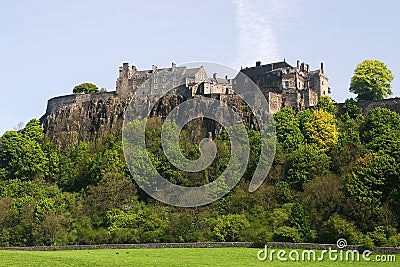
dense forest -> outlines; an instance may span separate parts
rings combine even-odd
[[[259,131],[247,130],[251,146],[250,160],[245,175],[233,191],[221,199],[208,205],[195,208],[182,208],[165,205],[153,199],[140,189],[132,179],[124,158],[121,136],[108,136],[62,149],[47,139],[38,120],[32,119],[21,131],[8,131],[0,138],[0,246],[19,246],[118,243],[228,241],[252,241],[262,243],[272,241],[335,243],[338,238],[345,238],[349,243],[367,247],[400,245],[400,115],[387,109],[377,108],[364,114],[353,99],[346,100],[339,113],[328,97],[322,97],[315,108],[296,113],[288,107],[274,114],[277,136],[277,148],[272,168],[265,182],[253,193],[248,192],[249,183],[259,158],[261,140]],[[162,150],[160,142],[161,123],[159,117],[147,120],[146,137],[147,152],[160,174],[176,184],[196,186],[210,182],[224,170],[229,160],[230,142],[226,134],[218,135],[214,141],[218,149],[217,158],[204,172],[186,173],[176,169],[169,163]],[[198,138],[207,136],[206,132],[193,123],[186,126],[181,134],[181,149],[187,158],[195,159],[199,157]]]

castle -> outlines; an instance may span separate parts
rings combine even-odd
[[[201,66],[190,68],[172,63],[170,67],[158,69],[154,64],[150,70],[138,70],[135,66],[131,66],[126,62],[119,69],[119,74],[116,81],[116,91],[87,94],[75,94],[53,98],[48,101],[46,113],[41,119],[42,126],[48,138],[62,146],[67,146],[83,140],[93,140],[106,134],[118,134],[122,126],[125,112],[131,101],[139,105],[145,104],[148,98],[154,96],[161,96],[168,92],[170,96],[169,101],[161,101],[154,109],[151,116],[158,116],[165,117],[173,108],[189,98],[199,95],[218,99],[232,107],[245,119],[248,126],[253,129],[258,129],[257,121],[241,98],[235,94],[235,87],[240,86],[236,79],[227,77],[221,78],[215,73],[208,77],[205,68]],[[250,79],[258,86],[265,96],[269,104],[265,109],[273,114],[286,106],[299,111],[315,105],[320,97],[329,94],[328,79],[324,72],[322,63],[319,70],[311,71],[308,65],[299,61],[295,68],[284,61],[262,65],[258,61],[254,67],[240,69],[241,73],[247,75],[246,80]],[[209,131],[215,130],[211,124]]]
[[[328,77],[324,74],[323,63],[321,63],[321,68],[318,70],[311,71],[309,65],[303,62],[297,61],[297,66],[293,67],[285,61],[261,65],[261,61],[257,61],[255,67],[248,67],[240,70],[244,74],[249,78],[260,88],[268,101],[269,105],[269,110],[272,114],[278,111],[283,107],[290,107],[296,111],[303,110],[315,105],[321,96],[329,96],[330,90],[328,83]],[[223,78],[218,78],[216,72],[209,79],[203,66],[196,68],[188,68],[184,66],[177,67],[173,62],[170,68],[159,69],[154,64],[150,70],[137,70],[136,66],[131,66],[127,63],[123,63],[119,70],[119,76],[116,82],[116,91],[119,96],[124,97],[128,97],[132,95],[143,95],[148,94],[163,95],[168,92],[182,95],[186,97],[190,97],[196,95],[212,96],[220,98],[221,95],[234,94],[235,90],[233,79]]]
[[[330,96],[330,89],[328,85],[328,78],[324,73],[323,63],[321,63],[321,68],[318,70],[311,71],[309,65],[303,62],[297,61],[297,67],[290,66],[285,60],[282,62],[272,63],[263,65],[257,60],[255,67],[242,68],[241,72],[248,76],[252,81],[256,83],[270,104],[269,110],[272,114],[278,111],[283,107],[290,107],[296,111],[301,111],[317,104],[318,100],[321,96]]]
[[[116,82],[116,91],[119,96],[124,97],[146,95],[162,95],[169,93],[179,94],[187,97],[191,97],[195,95],[202,95],[206,96],[217,95],[233,94],[232,85],[232,80],[227,78],[218,78],[215,72],[212,77],[208,77],[204,67],[202,66],[195,68],[189,68],[185,66],[181,66],[177,67],[173,62],[170,68],[159,69],[153,64],[152,69],[139,71],[135,66],[131,66],[127,63],[123,63],[123,66],[119,70],[119,76]]]

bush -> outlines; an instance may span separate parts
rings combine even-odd
[[[278,242],[301,242],[302,240],[300,236],[299,232],[296,228],[287,226],[282,226],[280,227],[274,231],[273,236],[273,241]]]
[[[368,235],[372,240],[375,246],[383,246],[387,243],[387,239],[386,234],[384,228],[385,227],[380,226],[378,228],[377,226],[373,232],[371,232],[367,233],[367,237]]]
[[[387,246],[396,247],[400,247],[400,234],[396,234],[398,235],[391,236],[388,240],[386,244]]]
[[[320,241],[328,243],[336,243],[337,239],[343,238],[347,240],[348,244],[357,245],[361,243],[363,239],[362,233],[358,230],[353,222],[349,222],[337,214],[333,214],[329,220],[323,223],[322,229],[320,233]]]

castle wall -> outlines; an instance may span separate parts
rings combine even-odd
[[[357,105],[363,109],[364,114],[371,110],[375,108],[386,108],[392,111],[396,112],[400,114],[400,97],[395,97],[397,98],[391,98],[382,100],[374,101],[362,101],[356,102]],[[342,113],[342,109],[343,103],[337,103],[336,105],[338,109],[339,114],[341,114]]]
[[[76,103],[80,104],[87,101],[105,99],[110,97],[114,97],[116,96],[116,92],[100,92],[102,93],[84,94],[74,94],[63,96],[53,98],[49,100],[47,105],[46,114],[49,114],[56,111],[65,106]]]

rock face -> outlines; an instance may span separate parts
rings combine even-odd
[[[141,108],[148,106],[149,100],[147,96],[133,96],[133,98],[121,98],[114,92],[107,93],[81,94],[58,97],[49,100],[46,112],[40,120],[45,133],[52,141],[63,147],[74,145],[82,141],[91,141],[108,134],[121,134],[121,132],[126,110],[131,103],[130,108]],[[257,121],[247,106],[238,96],[232,95],[227,95],[218,100],[225,103],[238,113],[245,125],[252,129],[258,129]],[[172,110],[186,100],[182,95],[171,94],[167,95],[160,99],[151,111],[149,117],[162,117],[164,120]],[[220,124],[211,120],[203,119],[201,127],[205,128],[207,132],[211,132],[214,137],[223,130]],[[202,110],[192,110],[195,114],[200,114]]]
[[[80,141],[87,140],[93,140],[106,134],[118,134],[122,125],[124,113],[126,106],[126,101],[116,96],[114,92],[109,93],[81,94],[64,96],[51,99],[48,102],[46,113],[40,120],[45,133],[52,141],[63,147],[76,144]]]

